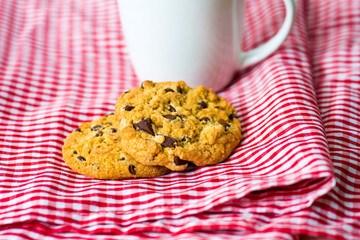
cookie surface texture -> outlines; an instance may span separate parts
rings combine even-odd
[[[141,86],[130,90],[124,93],[118,98],[115,108],[116,115],[120,122],[120,131],[123,137],[122,146],[125,152],[144,165],[153,165],[164,166],[172,170],[181,171],[187,168],[189,161],[198,166],[212,165],[223,161],[228,157],[241,140],[241,127],[236,115],[235,109],[222,97],[217,96],[213,91],[202,86],[192,89],[183,82],[168,82],[154,83],[150,81],[144,81]]]
[[[91,122],[82,123],[79,128],[70,133],[64,143],[62,150],[64,161],[69,167],[78,173],[99,179],[117,179],[136,178],[160,176],[169,172],[168,168],[153,166],[145,166],[132,159],[130,156],[124,153],[120,145],[121,137],[119,130],[118,131],[119,124],[114,115],[105,115]]]

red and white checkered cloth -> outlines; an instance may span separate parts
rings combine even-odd
[[[221,93],[236,109],[243,128],[244,139],[227,161],[215,166],[200,168],[192,172],[174,172],[164,176],[151,179],[113,181],[97,180],[77,174],[67,167],[62,159],[61,148],[65,137],[82,122],[113,111],[116,99],[124,90],[138,85],[123,39],[116,0],[3,0],[0,4],[0,238],[23,239],[94,239],[119,239],[119,235],[126,239],[298,239],[301,234],[340,239],[360,239],[360,1],[298,1],[297,20],[290,36],[277,52],[257,66],[242,72],[235,82]],[[271,37],[281,24],[285,10],[280,1],[258,1],[248,1],[244,48],[249,49]]]

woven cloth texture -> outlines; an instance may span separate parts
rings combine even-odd
[[[298,239],[301,234],[340,239],[360,239],[360,1],[297,1],[297,14],[295,24],[288,38],[276,52],[256,66],[243,70],[227,89],[220,92],[236,109],[242,126],[243,140],[226,161],[215,166],[203,167],[191,172],[175,172],[153,179],[97,180],[75,173],[63,162],[61,150],[65,137],[81,123],[114,111],[115,100],[126,90],[139,84],[128,55],[122,32],[116,0],[33,0],[19,1],[0,1],[0,237],[24,239],[92,239],[94,235],[100,239],[116,239],[120,234],[127,239]],[[257,1],[247,1],[247,7],[243,48],[250,49],[266,41],[277,32],[284,18],[284,8],[281,1]]]

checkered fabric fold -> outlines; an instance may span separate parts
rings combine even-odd
[[[360,239],[360,123],[360,1],[298,1],[295,26],[285,43],[270,57],[254,67],[244,70],[231,86],[219,93],[235,107],[242,126],[244,139],[227,160],[215,166],[202,167],[190,172],[175,172],[153,179],[97,180],[75,173],[62,160],[61,148],[66,136],[81,123],[113,111],[117,97],[124,91],[139,84],[131,65],[123,38],[116,0],[57,0],[49,1],[35,0],[17,1],[0,1],[0,234],[3,238],[34,239],[92,239],[95,233],[98,239],[118,239],[120,234],[127,239],[296,239],[300,234],[341,239]],[[284,9],[281,1],[248,1],[243,49],[249,49],[269,39],[278,29],[284,17]]]

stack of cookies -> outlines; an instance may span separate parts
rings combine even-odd
[[[239,143],[241,139],[241,127],[236,115],[235,109],[223,98],[218,96],[210,89],[200,86],[195,89],[189,87],[183,82],[168,82],[154,83],[150,81],[144,81],[141,86],[125,92],[118,99],[115,108],[115,114],[108,114],[90,122],[83,123],[66,138],[62,151],[64,160],[69,167],[81,174],[100,179],[116,179],[154,177],[162,175],[171,171],[181,171],[198,166],[214,165],[225,160]]]

